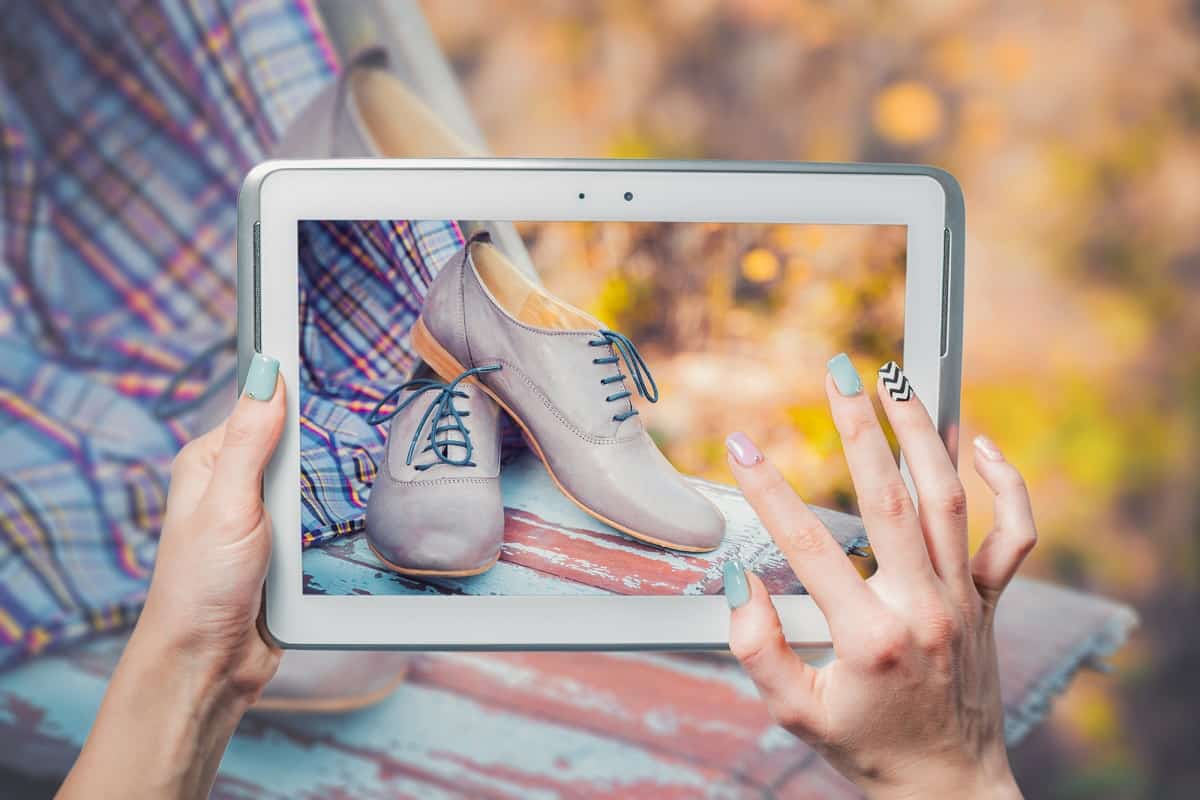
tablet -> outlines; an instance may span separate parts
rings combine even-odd
[[[273,547],[265,589],[265,628],[284,647],[454,649],[725,649],[729,609],[722,595],[721,564],[736,557],[767,580],[790,642],[802,646],[828,642],[828,628],[730,481],[722,441],[734,429],[751,433],[805,495],[818,494],[844,466],[823,395],[825,360],[844,350],[870,385],[877,366],[898,361],[956,454],[961,362],[964,209],[959,185],[942,169],[904,165],[596,160],[370,160],[267,161],[248,174],[239,198],[239,378],[256,350],[278,357],[287,386],[287,425],[264,480],[264,500],[273,521]],[[497,225],[516,228],[521,253],[507,252],[487,231]]]

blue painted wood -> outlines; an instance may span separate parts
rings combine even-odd
[[[682,797],[853,797],[853,789],[799,741],[774,726],[736,662],[726,655],[555,653],[461,654],[412,655],[405,683],[376,706],[349,714],[251,713],[242,724],[223,761],[214,798]],[[389,593],[466,591],[535,594],[638,591],[656,582],[689,592],[719,591],[719,564],[734,553],[778,587],[799,589],[777,550],[736,489],[712,484],[697,484],[728,515],[728,543],[713,555],[685,556],[645,547],[605,529],[562,497],[536,461],[524,460],[508,468],[504,485],[510,534],[504,561],[479,580],[422,584],[381,570],[360,538],[304,553],[309,591]],[[996,622],[1009,739],[1016,740],[1040,720],[1053,697],[1078,669],[1117,647],[1137,619],[1128,608],[1096,597],[1020,579],[1005,594]],[[124,642],[108,637],[0,674],[0,764],[35,776],[65,775],[87,733]],[[271,695],[344,698],[385,687],[400,668],[393,654],[288,652],[282,678],[267,689]],[[624,559],[643,583],[629,586],[594,563],[571,564],[562,546]],[[817,510],[844,547],[863,542],[861,526],[854,517]],[[806,652],[811,661],[828,659],[829,651]]]
[[[778,593],[803,591],[784,559],[737,488],[694,479],[693,484],[722,510],[728,522],[724,545],[710,554],[682,554],[649,546],[625,536],[582,511],[560,492],[536,457],[527,451],[505,467],[502,479],[507,519],[506,540],[499,563],[484,575],[463,579],[438,579],[422,582],[391,573],[377,560],[360,535],[303,553],[306,592],[332,594],[402,594],[448,592],[480,595],[649,594],[702,594],[720,591],[722,563],[736,556]],[[817,508],[819,515],[845,549],[864,546],[867,540],[857,517]]]
[[[350,714],[252,714],[244,721],[223,760],[215,798],[582,797],[760,797],[769,788],[776,797],[848,797],[857,795],[804,745],[774,726],[736,663],[720,655],[510,653],[415,655],[407,682],[377,706]],[[1115,648],[1137,619],[1126,606],[1036,582],[1017,580],[1001,604],[996,622],[1009,737],[1014,741],[1040,719],[1055,692],[1062,690],[1076,669]],[[122,642],[109,637],[70,652],[46,657],[0,675],[0,764],[33,775],[59,777],[65,773],[87,734]],[[375,658],[381,654],[346,655],[349,659]],[[347,661],[346,676],[362,671]]]

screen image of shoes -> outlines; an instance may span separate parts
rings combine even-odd
[[[825,363],[845,351],[864,375],[903,355],[906,228],[902,226],[684,222],[513,222],[538,273],[533,276],[493,240],[484,221],[304,220],[299,223],[300,425],[303,591],[308,594],[651,595],[720,594],[723,563],[737,557],[777,594],[804,591],[732,481],[724,441],[733,431],[748,433],[821,516],[855,512],[853,492],[825,398]],[[865,572],[870,564],[864,540],[840,542]]]

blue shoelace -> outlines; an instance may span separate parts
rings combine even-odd
[[[488,365],[467,370],[448,383],[433,379],[424,378],[411,380],[399,385],[380,400],[367,418],[368,424],[377,425],[387,421],[428,392],[437,391],[416,427],[406,456],[406,465],[412,465],[421,439],[421,432],[429,423],[428,444],[418,452],[432,452],[438,461],[414,466],[420,472],[442,463],[453,466],[477,466],[471,460],[473,449],[470,433],[463,420],[471,413],[457,409],[454,402],[456,398],[467,398],[467,394],[458,388],[463,379],[501,369],[500,365]],[[383,407],[397,399],[404,390],[413,394],[386,414],[380,413]],[[464,449],[462,458],[451,458],[449,454],[451,447]],[[462,439],[448,438],[456,433]],[[447,438],[437,439],[444,433]]]
[[[656,403],[659,398],[658,388],[645,361],[633,343],[628,337],[616,332],[602,329],[599,333],[601,338],[589,341],[589,345],[594,347],[611,346],[615,354],[593,359],[594,364],[617,364],[623,359],[628,368],[629,374],[639,395],[651,403]],[[623,389],[606,397],[606,402],[616,402],[631,397],[631,392]],[[605,386],[625,380],[627,376],[621,373],[619,366],[617,374],[603,378],[600,383]],[[614,421],[621,422],[639,413],[631,404],[630,409],[612,416]]]
[[[162,420],[174,419],[198,408],[220,393],[234,391],[227,386],[237,378],[236,365],[229,368],[221,375],[208,379],[208,386],[199,394],[193,398],[182,400],[177,399],[184,382],[191,377],[203,378],[206,370],[210,368],[220,354],[226,351],[236,352],[237,336],[228,336],[212,343],[177,370],[161,393],[152,401],[151,412],[156,418]]]

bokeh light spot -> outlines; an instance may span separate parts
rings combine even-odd
[[[929,87],[918,81],[907,80],[891,84],[876,96],[873,108],[873,120],[876,130],[882,137],[895,144],[912,145],[928,141],[941,131],[944,120],[943,100]]]
[[[752,249],[744,254],[741,261],[741,271],[744,278],[752,283],[765,283],[777,279],[780,273],[780,260],[771,250],[762,247]]]

